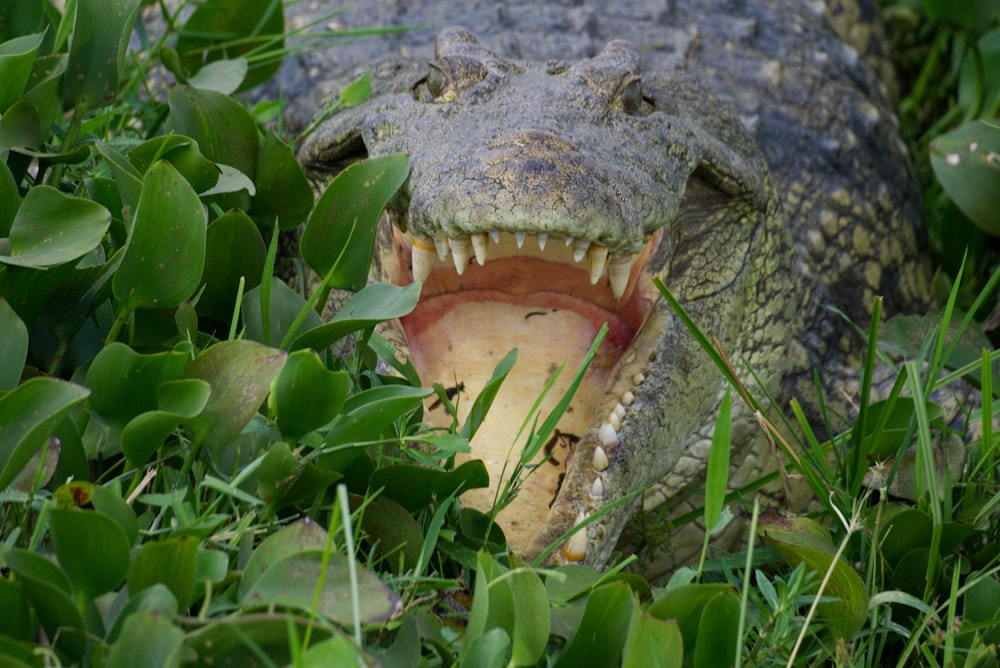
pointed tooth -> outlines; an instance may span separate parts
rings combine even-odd
[[[442,234],[434,237],[433,241],[437,251],[438,258],[442,261],[446,260],[450,251],[447,237]]]
[[[586,527],[580,527],[566,542],[562,547],[561,552],[563,558],[570,562],[579,562],[585,559],[587,551],[587,543],[588,533]],[[578,525],[583,523],[587,518],[587,514],[582,512],[578,514],[576,524]]]
[[[448,241],[456,270],[459,275],[463,274],[470,260],[471,244],[468,237],[464,237],[457,239],[449,239]]]
[[[489,232],[490,237],[494,244],[500,244],[500,231],[495,229]]]
[[[624,293],[627,287],[633,262],[634,256],[630,255],[613,255],[610,260],[607,267],[607,271],[612,291],[616,299],[620,299]]]
[[[537,234],[538,245],[540,250],[544,251],[548,238],[549,234],[546,232],[541,232]]]
[[[521,249],[523,247],[527,234],[525,231],[518,231],[514,233],[517,246],[518,249]]]
[[[573,249],[573,261],[578,263],[582,261],[586,255],[590,247],[590,242],[583,240],[577,240],[572,243]]]
[[[414,279],[425,280],[432,269],[437,256],[435,249],[435,245],[431,238],[412,234],[408,234],[409,239],[411,246],[411,255],[412,271]]]
[[[574,239],[571,237],[566,237],[564,240],[565,246],[567,247],[571,246],[574,242]]]
[[[485,264],[487,257],[487,240],[485,234],[473,234],[471,237],[471,242],[477,263],[481,266]]]
[[[608,255],[608,249],[594,244],[588,252],[590,283],[595,286],[605,272]]]

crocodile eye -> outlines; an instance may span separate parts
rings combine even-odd
[[[622,109],[626,114],[633,115],[637,113],[642,108],[643,98],[640,79],[637,77],[626,83],[621,92],[621,99]]]
[[[435,98],[439,96],[443,90],[447,81],[447,78],[441,69],[431,64],[426,79],[426,83],[428,91]]]

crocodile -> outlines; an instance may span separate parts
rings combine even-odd
[[[299,124],[362,71],[371,70],[373,95],[365,104],[332,112],[300,146],[298,158],[313,178],[327,179],[357,159],[400,152],[409,155],[410,175],[383,218],[372,267],[375,279],[399,285],[422,279],[420,305],[385,332],[414,363],[424,382],[448,386],[461,420],[505,353],[517,347],[519,360],[472,444],[472,457],[483,459],[491,475],[491,489],[462,495],[463,502],[488,510],[517,461],[534,400],[562,367],[539,413],[550,411],[603,324],[609,328],[551,442],[499,517],[512,550],[532,558],[562,539],[556,560],[604,565],[611,557],[630,519],[667,508],[673,517],[698,506],[716,416],[728,383],[653,284],[658,277],[727,357],[745,386],[758,396],[810,401],[818,371],[833,415],[848,417],[859,390],[855,365],[864,342],[844,318],[867,324],[876,295],[889,313],[921,310],[930,291],[919,200],[894,115],[888,63],[875,8],[864,0],[687,0],[610,2],[387,2],[334,15],[329,27],[418,26],[337,46],[298,63],[290,89],[311,89],[292,104]],[[737,400],[733,410],[730,487],[736,489],[779,464],[754,413]],[[675,539],[671,548],[649,557],[647,571],[664,573],[701,542]],[[454,418],[440,401],[427,406],[429,420],[448,426]],[[303,3],[297,19],[304,23],[329,6]]]

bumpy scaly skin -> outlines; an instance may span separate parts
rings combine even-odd
[[[885,68],[873,12],[866,3],[781,0],[691,2],[627,2],[615,7],[552,7],[534,3],[398,3],[383,17],[343,15],[344,23],[464,23],[478,35],[452,28],[440,34],[434,58],[423,48],[434,31],[420,31],[332,50],[327,57],[346,73],[373,53],[387,59],[374,67],[374,98],[366,105],[334,115],[303,145],[299,158],[314,171],[333,171],[355,157],[403,151],[411,156],[411,176],[396,206],[406,211],[403,224],[420,240],[443,233],[456,239],[492,230],[541,232],[593,242],[622,257],[635,252],[652,232],[663,228],[662,239],[645,270],[662,278],[704,331],[716,336],[732,361],[746,360],[772,395],[809,397],[812,368],[820,368],[828,388],[843,387],[861,341],[826,307],[833,306],[864,323],[874,295],[885,295],[889,312],[909,308],[927,292],[927,267],[919,251],[919,208],[884,87],[870,68]],[[567,529],[605,506],[649,485],[648,508],[699,485],[723,384],[720,375],[666,305],[658,302],[613,371],[590,428],[577,444],[565,481],[528,553],[539,553]],[[740,410],[735,417],[732,486],[740,486],[771,465],[767,445],[751,415]],[[569,543],[564,556],[600,563],[607,559],[635,505],[622,503]],[[318,87],[319,95],[339,89],[350,78],[346,74]],[[445,76],[428,83],[428,60]],[[627,86],[641,76],[642,103]],[[391,250],[390,234],[383,231],[384,268]]]

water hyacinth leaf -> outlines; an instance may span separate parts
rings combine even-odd
[[[245,78],[249,67],[247,59],[241,57],[216,61],[206,64],[185,82],[196,88],[212,90],[226,95],[230,95],[237,91]]]
[[[35,493],[49,482],[54,474],[60,457],[61,447],[60,440],[53,435],[45,440],[44,445],[36,451],[28,463],[14,479],[9,488],[15,491],[26,493]]]
[[[104,348],[94,359],[87,373],[86,384],[91,389],[90,406],[110,424],[120,428],[137,416],[157,408],[159,387],[164,383],[180,379],[191,358],[186,352],[179,350],[150,354],[140,354],[121,342],[113,342]]]
[[[4,629],[4,634],[10,638],[18,641],[27,642],[31,641],[31,613],[27,597],[22,584],[15,580],[5,578],[0,580],[0,600],[4,601],[4,605],[0,607],[0,628]],[[0,653],[4,649],[0,647]]]
[[[182,135],[173,134],[147,140],[132,150],[128,157],[129,161],[135,168],[138,174],[145,174],[155,162],[162,159],[172,164],[197,193],[201,193],[215,186],[219,179],[220,171],[217,165],[203,156],[195,140]]]
[[[310,350],[299,350],[290,354],[285,365],[272,384],[269,402],[273,414],[276,418],[279,430],[286,439],[294,440],[330,422],[339,412],[350,391],[350,375],[344,371],[329,371],[315,352]]]
[[[125,218],[130,222],[139,201],[143,185],[143,176],[129,161],[126,157],[110,146],[100,141],[96,141],[95,147],[100,155],[107,161],[118,187],[121,198],[126,211]]]
[[[0,161],[0,237],[9,237],[9,231],[21,202],[16,182],[10,169],[4,161]]]
[[[737,633],[740,615],[740,602],[736,594],[720,593],[707,601],[702,611],[693,654],[693,663],[696,668],[723,668],[735,664],[738,641]]]
[[[303,259],[321,276],[325,276],[336,266],[331,282],[332,287],[357,291],[366,286],[377,226],[382,211],[408,176],[409,170],[407,157],[402,154],[390,154],[353,164],[338,174],[323,193],[313,210],[301,238],[300,249]]]
[[[68,196],[49,186],[36,186],[31,188],[18,209],[10,229],[10,256],[0,256],[0,262],[29,267],[48,267],[68,262],[79,258],[93,250],[100,242],[111,224],[111,214],[102,206],[86,199]]]
[[[63,85],[63,96],[66,106],[90,109],[111,104],[116,96],[127,47],[140,4],[139,0],[76,0],[76,18],[66,75]]]
[[[210,224],[207,231],[206,256],[214,260],[206,264],[202,279],[202,291],[196,307],[199,314],[206,315],[221,322],[228,322],[232,316],[238,296],[240,278],[244,279],[244,291],[258,286],[265,262],[266,249],[259,230],[250,218],[242,211],[234,210],[222,215]]]
[[[662,620],[639,610],[638,604],[635,604],[622,654],[622,668],[646,668],[659,665],[663,668],[680,668],[683,664],[683,641],[677,622],[669,620]]]
[[[259,137],[256,123],[245,108],[231,97],[215,91],[198,89],[183,85],[172,88],[168,96],[168,102],[175,132],[195,139],[203,154],[212,161],[233,167],[252,179],[255,175],[259,149]]]
[[[479,550],[476,559],[477,564],[472,607],[469,613],[464,642],[469,643],[474,642],[479,636],[497,628],[503,629],[509,638],[509,630],[513,628],[516,609],[511,590],[505,577],[509,570],[501,564],[486,550]]]
[[[133,596],[156,584],[163,584],[176,598],[179,610],[186,610],[190,605],[195,593],[199,540],[192,536],[180,536],[144,543],[137,553],[128,572],[127,581],[129,595]]]
[[[424,539],[422,529],[408,510],[388,497],[380,495],[367,502],[360,526],[375,544],[374,553],[379,558],[385,559],[395,572],[402,573],[416,567],[420,557],[420,547]],[[365,499],[357,495],[350,495],[352,512],[361,507]]]
[[[185,372],[185,377],[201,379],[209,383],[212,391],[206,406],[198,416],[188,423],[198,441],[211,448],[222,447],[234,441],[256,412],[269,392],[270,384],[280,371],[287,355],[283,352],[249,340],[235,340],[217,343],[206,350],[190,363]]]
[[[670,588],[651,603],[646,612],[660,620],[675,620],[683,638],[684,656],[687,661],[692,661],[696,650],[704,611],[709,603],[717,597],[730,597],[739,606],[739,596],[731,585],[719,583],[692,583]],[[735,653],[727,659],[727,663],[735,657]]]
[[[965,215],[980,228],[992,235],[1000,235],[1000,218],[992,200],[992,194],[1000,190],[1000,127],[985,121],[978,120],[961,126],[934,139],[930,145],[930,155],[932,168],[945,192]]]
[[[904,555],[914,549],[930,544],[933,528],[933,521],[927,513],[915,508],[891,508],[887,511],[880,540],[881,552],[887,564],[894,567]]]
[[[274,443],[262,461],[256,472],[258,487],[258,496],[266,502],[273,513],[305,499],[315,499],[344,476],[339,472],[323,469],[310,461],[303,462],[294,454],[286,443]]]
[[[289,524],[263,540],[252,553],[245,567],[240,584],[240,592],[247,592],[260,576],[273,565],[286,557],[303,552],[323,549],[327,541],[327,532],[318,524],[307,518],[303,518]]]
[[[301,224],[309,214],[314,202],[314,192],[299,163],[286,143],[278,139],[274,132],[267,132],[261,145],[257,171],[255,178],[256,194],[253,201],[253,212],[259,219],[270,222],[277,218],[280,230],[291,229]]]
[[[719,520],[725,499],[729,467],[731,420],[731,390],[727,387],[720,407],[712,437],[706,476],[705,508],[704,513],[706,528],[709,532],[715,527]]]
[[[29,339],[27,327],[1,295],[0,297],[0,392],[14,389],[19,383],[27,356]]]
[[[167,587],[161,584],[154,584],[134,596],[130,596],[128,601],[115,618],[106,620],[110,627],[106,637],[107,642],[115,643],[121,633],[124,623],[131,615],[141,611],[152,612],[168,618],[175,616],[178,612],[177,600]]]
[[[775,513],[761,514],[757,531],[766,541],[774,546],[785,560],[793,567],[802,562],[822,577],[833,567],[832,575],[823,594],[839,599],[818,605],[818,612],[828,624],[835,637],[848,639],[852,637],[867,617],[868,595],[865,585],[856,571],[843,561],[835,558],[835,550],[826,528],[813,520],[805,517],[785,518]]]
[[[435,470],[411,464],[396,464],[379,467],[371,476],[369,486],[373,489],[383,489],[384,496],[392,499],[411,512],[427,506],[436,498],[446,498],[457,492],[477,488],[485,488],[489,486],[489,477],[487,469],[481,460],[470,460],[449,471]]]
[[[242,314],[245,326],[245,338],[278,347],[285,337],[291,325],[300,312],[305,311],[306,316],[300,328],[306,331],[310,331],[322,325],[321,317],[313,309],[308,309],[304,298],[279,278],[272,276],[268,309],[268,336],[265,342],[262,297],[262,291],[260,286],[247,290],[242,302]]]
[[[193,189],[170,163],[161,160],[150,168],[144,179],[130,239],[113,282],[114,296],[130,309],[174,307],[192,296],[200,283],[205,260],[207,218],[201,203]]]
[[[468,650],[462,653],[460,668],[501,668],[508,664],[506,659],[511,643],[508,633],[502,628],[497,627],[477,636],[468,643]]]
[[[42,141],[42,129],[37,110],[34,106],[24,100],[18,100],[0,119],[0,149],[37,149]]]
[[[420,292],[420,281],[401,287],[387,284],[377,283],[367,286],[355,295],[325,324],[310,329],[293,341],[291,349],[313,348],[321,350],[351,333],[374,327],[380,323],[407,315],[416,307]]]
[[[41,28],[44,16],[42,2],[21,2],[14,0],[10,0],[0,3],[0,15],[3,19],[0,23],[0,42],[4,42],[20,36],[36,32]]]
[[[96,511],[76,508],[55,508],[50,511],[49,526],[55,553],[60,565],[71,581],[75,590],[89,600],[116,588],[124,581],[131,558],[131,543],[120,525],[113,519]]]
[[[90,501],[95,510],[117,522],[124,532],[130,544],[134,544],[138,537],[138,522],[134,510],[120,495],[100,485],[91,485],[91,496]]]
[[[0,86],[0,114],[4,114],[23,94],[30,78],[35,57],[44,37],[43,32],[14,38],[0,43],[0,82],[4,82]]]
[[[542,658],[548,643],[551,620],[548,600],[545,587],[537,573],[526,565],[523,561],[512,555],[512,564],[514,568],[507,583],[517,607],[511,634],[512,646],[511,664],[521,666],[534,665]]]
[[[242,0],[236,3],[229,0],[208,0],[200,3],[185,23],[176,47],[183,67],[190,73],[197,73],[209,64],[224,59],[255,55],[264,50],[277,54],[283,50],[284,18],[281,1],[275,0]],[[280,57],[268,58],[256,58],[239,90],[245,90],[263,83],[276,73],[281,63]]]
[[[45,443],[66,414],[87,397],[89,391],[81,386],[48,377],[35,377],[0,397],[0,490],[5,489]]]
[[[3,559],[22,585],[35,614],[49,638],[54,639],[54,647],[74,660],[79,660],[88,648],[87,630],[80,612],[70,596],[70,586],[65,574],[54,562],[38,554],[22,549],[14,548],[4,553]]]
[[[558,668],[586,665],[617,665],[620,659],[633,611],[633,593],[626,583],[616,582],[598,587],[589,595],[582,619],[577,630],[560,659],[554,664]]]
[[[184,644],[199,657],[205,659],[202,665],[235,666],[242,668],[271,668],[290,664],[293,659],[290,650],[290,628],[301,638],[310,626],[312,642],[318,643],[340,632],[325,622],[310,622],[306,617],[296,617],[284,611],[274,611],[219,618],[190,634]]]
[[[63,77],[65,73],[68,59],[66,54],[59,53],[37,58],[33,63],[31,78],[32,84],[22,97],[21,101],[32,106],[36,111],[41,132],[38,138],[38,147],[42,144],[54,122],[63,112],[63,108],[61,90]]]
[[[170,618],[151,610],[139,610],[125,619],[119,639],[112,645],[105,665],[109,668],[157,668],[180,665],[183,652],[184,632],[172,622]]]
[[[212,390],[207,382],[196,379],[183,379],[162,384],[158,389],[160,409],[143,412],[127,423],[121,433],[122,452],[131,466],[138,467],[145,463],[159,450],[178,427],[197,416],[205,408]]]
[[[369,441],[381,434],[398,419],[420,405],[425,397],[431,394],[432,390],[402,386],[387,385],[374,387],[351,396],[345,403],[341,414],[333,422],[326,438],[327,442],[333,444],[347,444],[362,441]]]
[[[340,554],[329,554],[324,574],[324,553],[319,549],[290,555],[274,563],[256,579],[252,586],[240,597],[242,606],[279,606],[306,611],[312,610],[315,593],[321,584],[317,611],[340,625],[354,622],[351,577],[348,561],[350,557]],[[377,575],[360,565],[356,565],[356,571],[361,623],[383,623],[402,609],[402,601]]]

